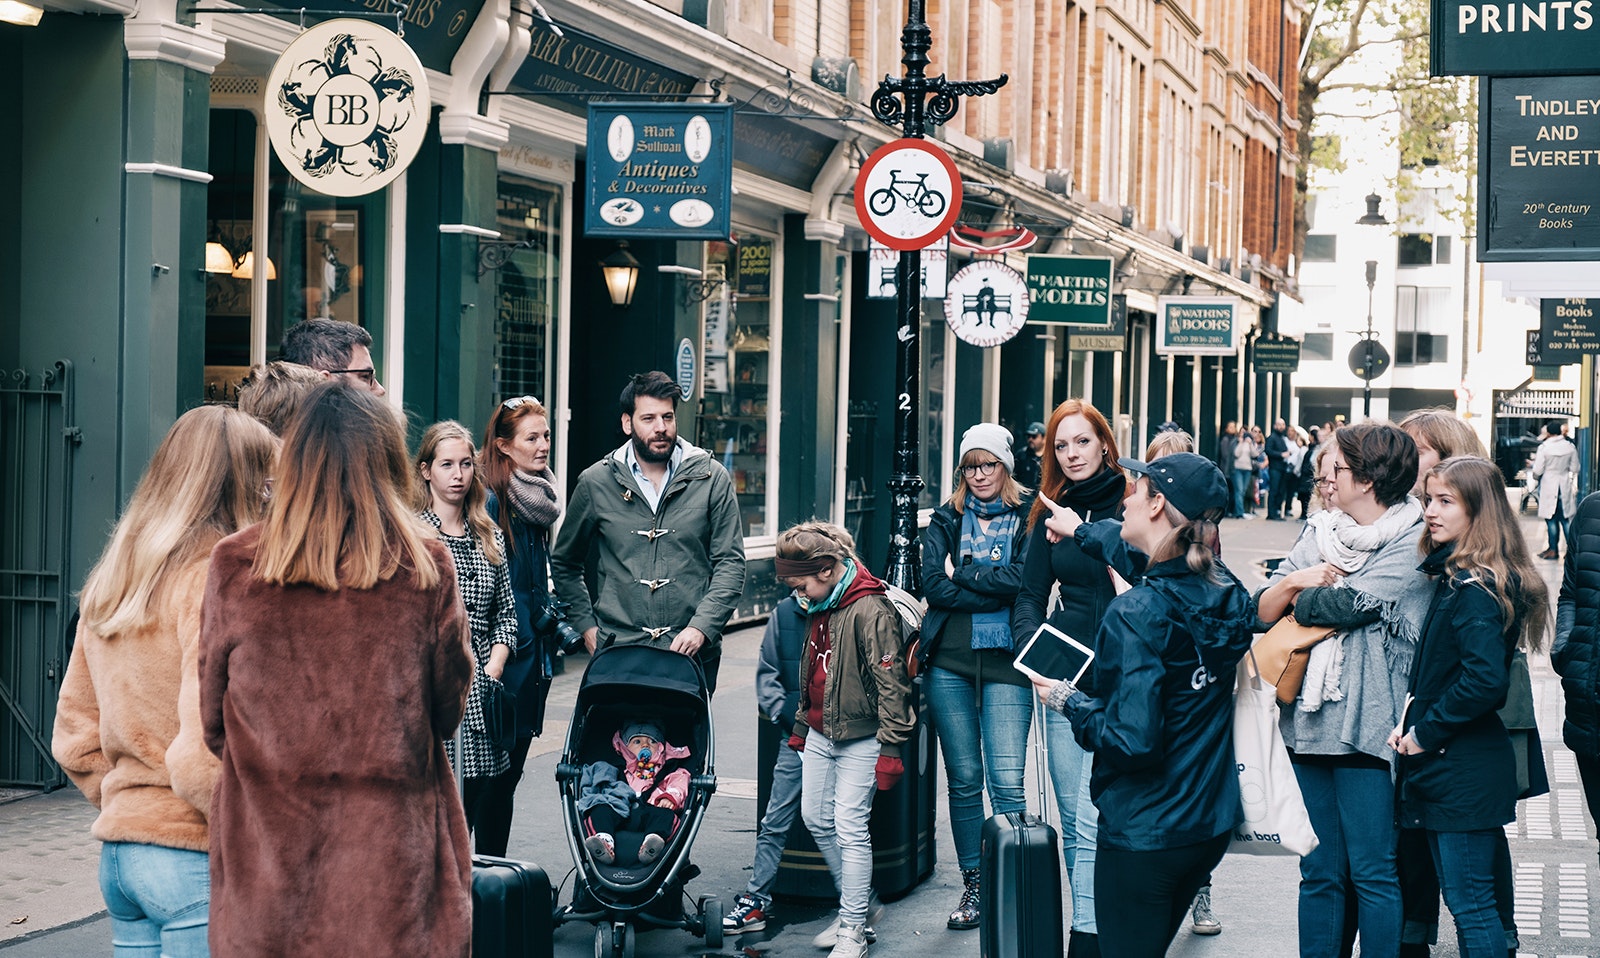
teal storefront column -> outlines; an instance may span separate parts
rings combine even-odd
[[[201,403],[203,398],[205,304],[204,259],[209,147],[209,76],[224,54],[224,40],[208,32],[172,22],[135,19],[123,26],[128,58],[126,73],[123,190],[121,405],[123,439],[119,466],[125,487],[132,489],[169,426],[184,411]]]
[[[495,290],[492,277],[479,278],[479,244],[494,235],[496,220],[497,153],[482,146],[445,142],[433,131],[408,171],[407,196],[405,383],[405,406],[421,421],[417,426],[448,418],[457,419],[477,434],[489,417],[494,384],[495,308],[488,298]]]

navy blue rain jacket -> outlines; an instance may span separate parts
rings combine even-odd
[[[1182,557],[1148,566],[1142,585],[1117,597],[1108,608],[1098,632],[1093,666],[1095,699],[1080,692],[1069,697],[1063,709],[1081,746],[1095,753],[1090,794],[1100,812],[1099,842],[1110,847],[1139,851],[1168,849],[1203,842],[1231,830],[1239,819],[1240,807],[1232,739],[1232,696],[1236,665],[1251,644],[1254,607],[1249,594],[1219,560],[1220,585],[1190,571]]]

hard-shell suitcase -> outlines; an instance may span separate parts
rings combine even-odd
[[[553,958],[554,897],[548,877],[542,868],[532,863],[484,855],[473,855],[471,882],[473,932],[471,953],[477,958]],[[452,741],[458,760],[453,767],[458,789],[464,790],[464,781],[459,770],[461,740],[459,726]]]
[[[553,899],[549,879],[542,869],[530,863],[475,854],[472,861],[473,955],[477,958],[550,958],[553,954]]]
[[[1042,819],[1027,813],[1010,813],[994,816],[985,821],[981,834],[980,883],[982,904],[980,912],[980,953],[983,958],[1027,958],[1064,955],[1060,848],[1056,829]],[[1048,764],[1042,720],[1035,723],[1040,812],[1046,812],[1045,773]],[[1043,706],[1036,704],[1035,713],[1038,718]]]

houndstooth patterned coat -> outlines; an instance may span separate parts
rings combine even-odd
[[[507,562],[491,565],[470,531],[466,536],[451,536],[442,531],[440,518],[429,510],[421,514],[438,532],[439,539],[448,547],[455,565],[460,589],[470,622],[475,669],[473,683],[468,696],[460,737],[463,760],[461,770],[463,778],[480,778],[498,775],[509,768],[509,753],[496,750],[485,735],[482,699],[483,684],[496,681],[483,674],[483,665],[488,662],[492,645],[504,644],[515,654],[517,639],[517,621]],[[507,554],[502,532],[494,529],[495,542],[502,556]],[[454,742],[446,742],[446,748],[452,762],[456,761]]]

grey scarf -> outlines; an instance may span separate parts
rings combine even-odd
[[[516,516],[526,522],[547,529],[552,526],[561,515],[562,507],[553,472],[548,468],[537,474],[514,468],[507,488],[507,495]]]

